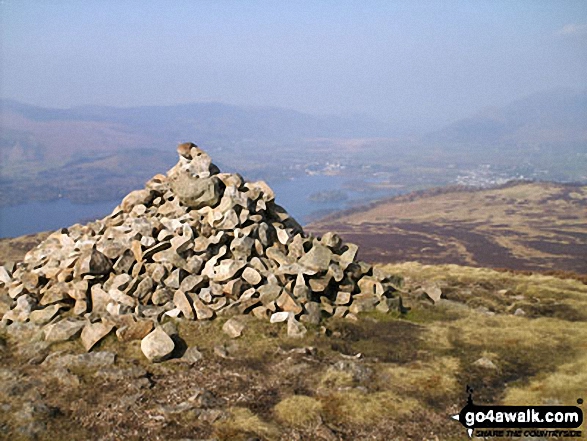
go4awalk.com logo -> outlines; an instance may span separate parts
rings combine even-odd
[[[467,386],[468,402],[458,414],[451,417],[460,422],[467,430],[469,437],[473,435],[481,437],[533,437],[552,438],[556,437],[567,438],[579,438],[583,435],[580,430],[575,430],[583,424],[583,414],[582,409],[576,406],[496,406],[474,405],[472,395],[473,390]],[[579,397],[576,404],[583,405],[583,400]]]

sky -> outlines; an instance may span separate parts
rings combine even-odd
[[[492,106],[500,106],[535,92],[560,87],[587,90],[587,2],[567,0],[447,1],[284,1],[226,0],[203,1],[117,0],[0,0],[0,96],[43,107],[66,107],[95,104],[124,107],[210,101],[241,105],[284,107],[314,114],[365,114],[406,130],[432,129]]]

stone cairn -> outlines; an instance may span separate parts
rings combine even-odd
[[[363,311],[401,309],[401,299],[397,291],[398,278],[389,277],[370,265],[356,260],[357,245],[342,242],[336,234],[326,233],[320,238],[305,235],[301,227],[274,199],[274,193],[265,182],[245,182],[239,174],[221,173],[205,152],[192,143],[178,145],[179,161],[165,176],[158,174],[148,181],[145,188],[129,193],[108,217],[82,226],[78,224],[53,233],[12,268],[0,267],[0,314],[4,312],[1,325],[29,322],[42,326],[45,340],[49,342],[70,340],[78,337],[87,351],[113,330],[121,341],[140,340],[143,353],[152,361],[164,360],[174,350],[174,343],[161,325],[168,317],[182,317],[187,320],[211,320],[217,316],[247,314],[276,323],[286,322],[288,336],[299,337],[306,333],[306,324],[318,325],[323,317],[357,318],[356,314]],[[238,337],[244,330],[244,321],[234,317],[224,323],[223,330],[232,337]]]

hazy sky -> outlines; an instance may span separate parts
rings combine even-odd
[[[435,125],[467,116],[486,106],[502,104],[537,91],[555,87],[587,88],[587,1],[556,0],[458,1],[286,1],[164,1],[0,0],[1,54],[1,96],[41,106],[60,107],[88,104],[127,106],[212,101],[236,104],[281,106],[312,113],[367,113],[391,124],[412,127]]]

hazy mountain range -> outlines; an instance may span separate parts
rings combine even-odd
[[[567,89],[557,89],[535,94],[514,102],[502,108],[489,108],[471,117],[456,122],[425,136],[426,140],[433,142],[447,142],[477,144],[485,145],[507,143],[517,144],[524,143],[560,143],[585,142],[587,138],[587,92],[578,92]]]
[[[290,163],[302,164],[319,150],[333,159],[349,145],[349,140],[361,140],[362,149],[357,154],[364,165],[376,164],[412,149],[418,152],[433,152],[433,158],[440,164],[464,157],[468,163],[508,160],[517,161],[542,155],[545,163],[563,170],[571,170],[570,176],[577,180],[585,179],[585,173],[576,172],[587,162],[587,93],[562,89],[540,93],[512,103],[504,108],[488,109],[478,114],[417,138],[403,139],[394,136],[390,126],[366,116],[316,116],[286,109],[266,107],[242,107],[216,103],[205,103],[127,108],[93,106],[58,109],[39,108],[10,100],[1,100],[0,169],[0,205],[25,200],[44,200],[62,195],[78,201],[115,198],[138,186],[155,173],[168,169],[175,161],[175,151],[169,147],[186,140],[193,140],[211,151],[218,162],[263,176],[278,173]],[[369,150],[369,140],[375,140],[389,158],[381,158],[381,148]],[[417,167],[418,153],[410,159]]]

